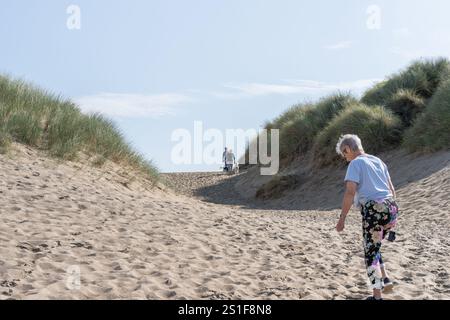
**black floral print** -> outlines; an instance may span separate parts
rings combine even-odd
[[[381,253],[381,244],[386,235],[397,223],[398,210],[398,206],[394,200],[387,199],[378,201],[370,200],[363,205],[361,210],[363,227],[363,239],[364,245],[365,261],[370,282],[374,289],[382,289],[382,281],[381,276],[377,273],[379,264],[383,264]]]

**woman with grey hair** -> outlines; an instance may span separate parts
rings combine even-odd
[[[357,135],[342,135],[336,146],[336,152],[350,162],[345,178],[346,189],[342,204],[342,210],[336,229],[339,233],[344,230],[346,217],[353,203],[362,211],[364,249],[367,272],[374,293],[368,300],[382,300],[382,290],[392,289],[393,285],[387,276],[384,263],[381,254],[381,244],[387,233],[397,224],[398,207],[395,201],[396,194],[386,164],[379,158],[365,153],[360,139]],[[391,232],[389,241],[394,241],[395,233]]]

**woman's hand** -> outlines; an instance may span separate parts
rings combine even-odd
[[[347,181],[346,184],[346,189],[343,200],[342,205],[342,209],[340,218],[338,224],[336,225],[336,229],[338,232],[342,232],[344,230],[346,217],[353,203],[354,197],[356,193],[357,187],[357,183],[351,181]]]
[[[337,232],[342,232],[344,230],[345,226],[345,218],[343,218],[341,217],[338,222],[336,226],[336,227]]]

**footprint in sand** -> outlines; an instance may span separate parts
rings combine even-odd
[[[175,297],[177,295],[176,291],[171,290],[169,291],[163,291],[162,294],[164,297],[168,299],[171,298]]]

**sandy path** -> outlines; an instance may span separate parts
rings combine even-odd
[[[139,182],[124,183],[128,178],[116,168],[95,169],[72,163],[61,164],[41,156],[33,150],[25,149],[13,157],[0,156],[0,298],[79,299],[167,299],[215,298],[260,299],[361,299],[369,295],[363,265],[359,217],[357,212],[350,214],[346,233],[339,235],[333,230],[339,211],[275,211],[243,209],[239,207],[214,204],[156,189],[147,189]],[[450,298],[449,266],[450,262],[448,195],[449,167],[435,174],[398,193],[418,201],[409,201],[408,213],[404,214],[398,242],[385,246],[387,264],[397,285],[390,298],[400,299],[419,298],[435,299]],[[446,202],[428,212],[423,211],[431,205],[425,199],[432,196]],[[438,179],[443,183],[438,188],[432,185]],[[78,286],[76,270],[80,270]],[[418,198],[419,189],[423,194]]]

